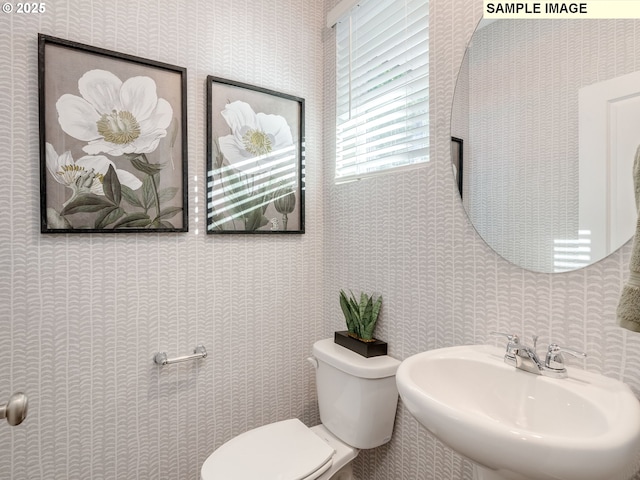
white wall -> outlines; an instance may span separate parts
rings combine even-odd
[[[0,14],[0,25],[0,191],[0,355],[0,402],[19,389],[30,395],[30,413],[24,424],[15,428],[0,424],[0,479],[176,479],[198,479],[201,464],[214,448],[248,428],[297,415],[310,424],[317,422],[313,376],[305,360],[313,342],[322,336],[322,86],[322,2],[309,0],[119,1],[47,0],[45,14]],[[186,67],[188,72],[189,234],[43,235],[39,231],[37,32]],[[307,157],[306,234],[299,236],[208,236],[204,234],[205,109],[205,78],[209,73],[306,98]],[[158,369],[152,362],[153,353],[164,349],[172,356],[186,354],[200,342],[210,351],[207,360]]]
[[[449,144],[451,107],[457,73],[467,44],[482,13],[482,2],[478,0],[430,0],[430,55],[432,160],[423,170],[396,174],[344,185],[333,185],[331,164],[325,168],[324,222],[325,262],[325,335],[338,328],[342,321],[337,299],[338,288],[366,289],[381,293],[385,300],[376,336],[389,342],[390,353],[400,359],[427,349],[469,343],[503,344],[503,339],[490,337],[489,331],[513,331],[528,339],[536,333],[542,342],[554,341],[590,353],[585,361],[572,364],[628,382],[636,394],[640,393],[640,362],[636,354],[640,346],[640,335],[616,327],[615,310],[628,266],[630,244],[600,263],[575,272],[553,275],[528,272],[505,261],[487,247],[467,220],[451,173]],[[400,403],[395,433],[389,444],[376,450],[362,452],[356,460],[358,480],[471,480],[471,466],[424,431]],[[326,132],[331,132],[332,73],[328,72],[325,88]],[[332,152],[333,144],[330,134],[325,134],[325,152]],[[325,51],[328,59],[333,46],[331,41],[325,41]]]
[[[56,0],[47,2],[48,14],[38,16],[0,15],[0,166],[0,218],[5,226],[0,235],[0,400],[18,389],[28,392],[32,400],[30,416],[21,427],[0,426],[0,479],[197,479],[201,463],[216,446],[247,428],[298,415],[309,425],[317,422],[313,377],[305,361],[313,341],[344,327],[337,300],[338,288],[374,289],[386,297],[378,335],[390,343],[391,353],[400,359],[426,349],[464,343],[501,343],[486,334],[492,330],[513,330],[529,338],[533,334],[591,353],[582,366],[624,380],[640,393],[639,336],[615,327],[615,309],[630,255],[629,245],[603,262],[581,271],[559,275],[532,274],[510,265],[485,246],[466,219],[448,166],[451,102],[458,66],[483,5],[479,0],[431,0],[432,161],[425,169],[337,187],[332,182],[331,100],[333,72],[322,64],[333,47],[331,32],[323,28],[325,14],[334,1],[194,0],[187,2],[93,2]],[[36,36],[40,32],[188,67],[189,151],[189,186],[192,199],[202,198],[205,148],[205,76],[213,74],[290,93],[307,99],[307,233],[301,237],[212,237],[196,233],[195,213],[191,211],[189,234],[44,236],[39,233],[38,142]],[[389,445],[360,455],[355,464],[359,480],[470,480],[472,467],[426,433],[400,404],[395,434]],[[182,364],[159,371],[150,361],[158,349],[181,355],[200,342],[209,347],[210,357],[200,364]]]

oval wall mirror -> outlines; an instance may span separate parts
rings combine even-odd
[[[453,170],[465,209],[474,227],[489,246],[505,259],[528,270],[547,273],[574,270],[594,263],[616,250],[634,236],[636,209],[633,191],[632,166],[640,140],[640,20],[501,20],[481,21],[472,38],[461,67],[454,94],[451,125]]]

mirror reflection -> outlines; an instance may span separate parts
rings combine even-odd
[[[539,272],[562,272],[587,266],[607,256],[628,241],[634,233],[636,214],[631,167],[640,141],[640,20],[514,20],[481,21],[473,36],[464,58],[455,89],[451,124],[453,172],[468,216],[481,237],[502,257],[526,269]]]

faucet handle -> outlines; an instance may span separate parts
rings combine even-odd
[[[504,359],[505,363],[515,366],[517,363],[516,354],[520,346],[520,340],[518,334],[511,334],[493,331],[489,334],[497,336],[505,336],[508,341],[505,352]]]
[[[563,347],[561,347],[555,343],[549,345],[545,361],[545,367],[547,370],[558,374],[564,376],[566,375],[566,370],[562,353],[566,353],[576,357],[586,358],[587,357],[586,353]]]
[[[518,344],[520,343],[518,334],[511,334],[502,332],[492,331],[489,333],[494,336],[502,336],[506,337],[509,342],[514,344]]]

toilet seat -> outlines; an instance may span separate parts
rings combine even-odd
[[[228,441],[212,453],[203,464],[201,471],[201,480],[314,480],[331,467],[335,450],[299,420],[295,418],[262,426],[244,433]]]

